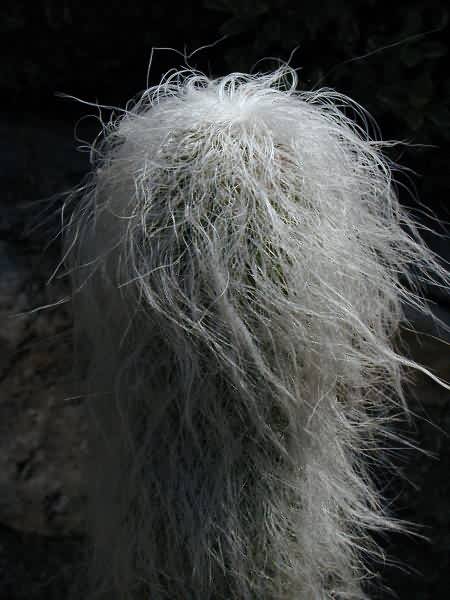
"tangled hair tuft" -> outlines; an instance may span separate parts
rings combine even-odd
[[[90,497],[89,532],[92,541],[89,598],[289,600],[366,599],[363,583],[370,575],[367,558],[379,552],[370,532],[403,527],[387,514],[372,479],[370,464],[379,460],[379,446],[396,437],[389,427],[399,406],[407,409],[403,391],[406,367],[417,368],[448,388],[424,367],[402,355],[393,342],[408,305],[432,315],[409,268],[413,263],[429,282],[448,274],[421,238],[415,221],[399,206],[393,179],[394,165],[381,154],[382,143],[371,140],[366,127],[357,125],[347,114],[349,110],[368,120],[361,106],[331,89],[298,92],[296,71],[284,65],[272,73],[252,75],[236,73],[213,80],[196,71],[173,71],[108,126],[93,152],[94,170],[85,186],[73,194],[66,208],[70,216],[64,227],[66,261],[71,272],[79,374],[87,400],[90,428],[88,473]]]

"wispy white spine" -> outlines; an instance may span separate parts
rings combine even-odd
[[[376,143],[342,111],[347,107],[364,116],[362,108],[334,91],[296,92],[296,71],[283,66],[274,73],[259,75],[234,74],[214,80],[190,71],[175,72],[147,92],[116,121],[107,126],[90,182],[72,198],[73,210],[66,231],[67,260],[72,271],[77,348],[91,426],[89,470],[92,557],[89,598],[324,600],[334,598],[366,598],[361,585],[367,573],[366,554],[378,552],[369,532],[400,525],[385,515],[366,462],[379,460],[378,444],[389,431],[390,409],[403,402],[404,367],[424,368],[406,359],[392,343],[407,304],[429,311],[407,268],[414,263],[427,279],[448,275],[421,239],[413,221],[401,208],[394,192],[391,168]]]

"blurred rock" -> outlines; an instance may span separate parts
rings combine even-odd
[[[63,200],[53,195],[72,186],[74,179],[79,180],[87,166],[87,157],[75,151],[71,130],[54,120],[40,122],[35,118],[0,122],[0,165],[3,195],[0,200],[0,320],[0,522],[18,530],[50,535],[63,535],[82,531],[84,500],[80,464],[85,447],[82,402],[70,399],[71,381],[71,317],[68,302],[54,305],[68,294],[67,283],[62,279],[55,278],[47,283],[60,259],[60,248],[57,237],[60,216],[57,210]]]
[[[4,269],[0,289],[0,346],[2,350],[0,389],[0,522],[21,530],[49,534],[64,534],[82,531],[83,501],[80,461],[85,443],[81,401],[67,399],[70,388],[71,360],[71,317],[66,303],[40,311],[33,311],[36,307],[51,305],[67,293],[64,284],[46,285],[46,279],[54,266],[48,261],[37,261],[14,253],[13,244],[2,243],[0,247],[2,253]]]

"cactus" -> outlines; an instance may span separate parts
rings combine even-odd
[[[284,64],[274,72],[250,75],[235,73],[214,80],[189,69],[171,72],[106,127],[93,152],[94,167],[88,181],[65,202],[65,261],[71,272],[79,375],[90,422],[89,491],[90,576],[88,598],[323,600],[335,598],[368,598],[364,583],[371,576],[367,558],[382,555],[371,534],[377,530],[401,530],[405,525],[388,513],[372,479],[371,464],[383,459],[379,447],[396,438],[390,426],[401,411],[408,412],[403,386],[408,368],[418,369],[450,389],[423,366],[406,357],[393,341],[408,305],[432,314],[409,268],[413,262],[430,282],[448,274],[420,237],[417,224],[399,204],[393,175],[397,167],[382,154],[383,145],[347,115],[349,109],[368,121],[360,105],[333,90],[297,91],[297,71]]]

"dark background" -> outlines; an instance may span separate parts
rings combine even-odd
[[[448,10],[445,3],[433,0],[387,2],[373,1],[209,0],[179,4],[171,2],[77,2],[69,0],[3,2],[0,12],[0,33],[3,50],[0,56],[0,148],[3,198],[0,222],[0,237],[20,247],[45,245],[49,229],[28,232],[23,212],[16,210],[18,204],[31,203],[27,216],[34,212],[33,203],[68,189],[79,181],[89,168],[89,152],[76,150],[100,132],[98,116],[107,121],[111,112],[58,96],[62,92],[87,102],[122,107],[146,87],[147,70],[152,47],[170,47],[188,54],[202,46],[222,40],[190,57],[189,64],[215,77],[232,71],[267,70],[277,65],[271,56],[287,61],[295,48],[290,65],[299,68],[300,88],[332,87],[351,96],[373,115],[381,129],[383,138],[409,141],[410,147],[393,147],[387,154],[413,171],[412,180],[400,179],[415,191],[423,206],[419,207],[417,199],[400,186],[400,199],[423,224],[442,233],[449,230],[449,191],[450,89],[448,44]],[[401,599],[446,599],[450,593],[449,438],[422,420],[417,422],[410,432],[422,446],[437,453],[439,461],[415,455],[401,463],[408,480],[388,489],[397,515],[423,524],[430,541],[391,536],[382,541],[388,555],[409,565],[409,571],[386,565],[377,568],[385,584]],[[82,540],[53,538],[21,533],[5,524],[0,531],[0,600],[63,598],[72,563],[79,557]],[[168,69],[183,66],[183,57],[173,51],[155,50],[148,83],[156,84]],[[448,397],[427,407],[427,417],[450,432]],[[448,238],[422,233],[427,241],[444,259],[450,259]],[[437,288],[429,289],[429,298],[437,301],[444,314],[450,315],[449,297]],[[434,211],[434,218],[423,213],[425,207]]]

